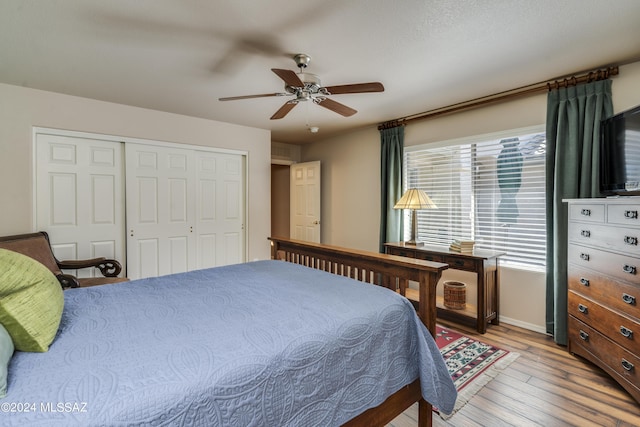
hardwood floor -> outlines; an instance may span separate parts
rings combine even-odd
[[[502,348],[519,353],[520,357],[481,390],[458,412],[446,421],[434,413],[433,426],[453,426],[457,427],[476,426],[494,427],[499,426],[610,426],[623,427],[640,426],[640,405],[633,400],[628,393],[599,368],[583,359],[569,354],[565,347],[556,345],[548,336],[509,325],[489,326],[486,334],[481,335],[469,328],[438,320],[441,324]],[[391,422],[387,427],[417,427],[417,403]]]

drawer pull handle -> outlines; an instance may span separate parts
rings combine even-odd
[[[464,265],[464,261],[460,260],[455,260],[453,264],[454,264],[454,265],[459,267]]]
[[[584,314],[588,314],[588,307],[582,304],[578,304],[578,311],[579,311]]]
[[[638,246],[637,245],[638,243],[638,239],[637,237],[625,236],[624,240],[625,244]]]
[[[623,293],[622,298],[623,302],[624,302],[631,305],[636,305],[636,297],[628,294],[627,293]]]
[[[637,219],[638,217],[638,211],[636,210],[634,211],[630,210],[626,210],[624,214],[625,218],[633,219]]]
[[[580,329],[579,334],[580,338],[584,341],[589,341],[589,334],[581,330]]]
[[[633,339],[633,331],[623,326],[620,326],[620,332],[624,337],[629,339]]]
[[[626,265],[626,263],[623,267],[623,271],[626,273],[632,274],[635,275],[636,273],[636,267],[634,266]]]
[[[590,230],[582,230],[581,233],[582,236],[586,238],[589,238],[590,236]]]
[[[582,209],[581,211],[581,215],[586,216],[590,216],[591,214],[591,210],[589,209]]]
[[[589,254],[583,253],[581,253],[580,256],[581,259],[585,261],[589,261],[590,257]]]
[[[589,287],[590,286],[590,282],[589,280],[585,278],[581,278],[580,281],[580,283],[586,287]]]
[[[634,365],[630,362],[623,358],[621,362],[622,366],[625,370],[630,372],[634,370]]]

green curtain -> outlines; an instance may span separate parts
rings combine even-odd
[[[402,210],[393,209],[393,207],[402,195],[403,169],[404,134],[404,125],[380,130],[381,140],[381,204],[380,227],[379,241],[380,245],[379,249],[382,254],[384,251],[384,243],[389,242],[397,242],[402,240],[403,226],[403,221]]]
[[[603,80],[550,91],[548,95],[546,129],[546,174],[547,204],[546,208],[547,230],[546,328],[557,343],[563,345],[567,344],[567,207],[562,199],[599,197],[598,165],[599,157],[600,121],[612,115],[613,111],[611,92],[611,80]]]

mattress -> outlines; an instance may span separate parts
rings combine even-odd
[[[457,394],[436,344],[406,299],[385,288],[280,261],[261,261],[95,287],[65,290],[65,306],[59,332],[47,353],[16,352],[8,369],[8,396],[0,401],[0,424],[11,426],[134,425],[171,426],[337,426],[385,400],[391,394],[420,377],[423,397],[444,412],[451,412]]]

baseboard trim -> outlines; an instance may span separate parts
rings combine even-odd
[[[507,317],[500,316],[500,322],[519,327],[536,332],[541,333],[546,335],[546,327],[544,326],[534,324]]]

